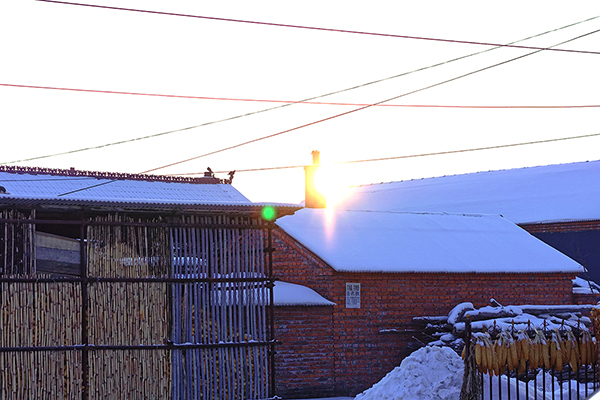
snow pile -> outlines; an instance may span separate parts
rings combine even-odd
[[[401,365],[397,367],[371,388],[358,395],[354,400],[458,400],[462,384],[464,366],[463,361],[454,351],[448,348],[426,347],[416,351],[402,361]]]
[[[389,373],[379,382],[369,389],[356,396],[355,400],[459,400],[464,371],[464,362],[452,349],[445,347],[425,347],[416,351],[402,361],[401,365]],[[507,398],[507,390],[510,386],[510,398],[517,398],[517,384],[520,398],[525,399],[526,385],[529,396],[526,400],[541,399],[551,399],[554,392],[554,398],[568,398],[570,388],[572,399],[577,399],[577,386],[582,400],[586,392],[584,384],[579,384],[575,381],[563,381],[561,386],[558,380],[548,373],[544,375],[541,370],[535,379],[528,382],[517,381],[513,378],[508,379],[505,375],[500,376],[503,398]],[[498,377],[491,377],[492,394],[490,398],[490,378],[486,373],[483,378],[484,399],[499,400]],[[591,385],[588,389],[588,394],[592,394],[593,390]]]

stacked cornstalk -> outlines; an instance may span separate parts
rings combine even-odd
[[[0,347],[36,347],[69,346],[81,343],[80,326],[81,293],[79,286],[69,283],[1,283],[2,294],[0,308],[2,317],[0,341]],[[57,399],[76,398],[81,391],[82,379],[81,353],[72,351],[13,351],[0,353],[0,399]]]
[[[24,351],[24,347],[52,347],[78,344],[81,340],[79,328],[81,324],[79,309],[81,308],[81,293],[77,285],[66,283],[49,283],[1,282],[0,287],[0,347],[16,349],[0,352],[0,399],[11,399],[70,398],[81,392],[81,358],[79,353],[64,351]],[[29,217],[15,210],[1,210],[0,215],[1,219],[23,220],[23,223],[8,222],[0,223],[0,277],[5,278],[29,278],[35,276],[35,255],[34,226],[25,220],[36,217],[33,212]]]
[[[168,284],[163,282],[94,282],[94,277],[126,278],[166,277],[170,262],[168,230],[160,227],[136,226],[90,225],[87,232],[88,241],[89,309],[89,343],[95,345],[131,346],[164,344],[168,335],[169,321]],[[171,390],[170,352],[162,349],[136,350],[94,350],[89,354],[90,398],[169,398]],[[96,221],[133,223],[132,218],[110,215]]]
[[[19,348],[0,353],[0,399],[81,398],[84,372],[88,371],[88,398],[260,399],[268,397],[269,373],[268,284],[264,249],[266,245],[263,231],[256,220],[221,216],[185,217],[183,223],[201,226],[172,228],[139,224],[129,217],[111,215],[91,220],[87,228],[86,266],[80,282],[0,283],[0,348]],[[33,226],[26,224],[0,224],[1,272],[3,277],[43,277],[35,275],[35,248],[33,240]],[[175,349],[101,349],[100,346],[122,346],[163,345],[171,341]],[[153,282],[152,277],[186,279],[190,282]],[[3,212],[2,218],[25,218],[19,215]],[[119,282],[131,278],[147,278],[151,281]],[[87,315],[87,337],[82,337],[85,325],[82,315]],[[87,308],[83,310],[83,293],[87,293]],[[55,349],[60,346],[77,346],[69,349]],[[101,280],[114,277],[111,282]],[[54,349],[38,349],[47,346]]]

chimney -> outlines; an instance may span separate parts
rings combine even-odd
[[[305,174],[305,208],[326,208],[326,200],[324,196],[317,190],[314,184],[314,179],[316,173],[320,167],[320,152],[316,150],[311,152],[313,159],[313,164],[308,166],[304,166]]]

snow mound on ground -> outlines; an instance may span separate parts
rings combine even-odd
[[[401,365],[397,367],[371,388],[356,396],[355,400],[458,400],[462,384],[464,366],[463,361],[454,351],[448,348],[426,347],[416,351],[402,361]]]

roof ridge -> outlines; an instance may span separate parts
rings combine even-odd
[[[438,212],[428,211],[402,211],[388,210],[366,209],[336,209],[336,211],[345,212],[377,213],[384,214],[384,213],[391,214],[400,214],[404,215],[408,214],[415,215],[424,215],[447,216],[452,216],[475,217],[500,217],[505,218],[500,214],[473,213],[457,212],[446,212],[442,211]]]
[[[65,176],[72,177],[91,177],[100,179],[121,180],[148,181],[150,182],[155,181],[175,183],[208,184],[229,184],[229,180],[217,178],[213,175],[209,177],[188,177],[164,175],[155,175],[131,173],[106,172],[98,171],[92,171],[78,170],[74,168],[66,169],[37,167],[15,166],[0,165],[0,172],[20,174]]]
[[[472,175],[479,174],[500,172],[521,170],[539,168],[543,168],[559,166],[591,163],[596,162],[600,162],[600,160],[584,160],[586,161],[567,162],[565,163],[536,165],[520,167],[486,170],[470,172],[444,175],[416,178],[398,180],[383,182],[376,182],[354,185],[350,188],[358,188],[375,186],[380,185],[387,185],[399,183],[423,180],[431,180],[452,177]]]

